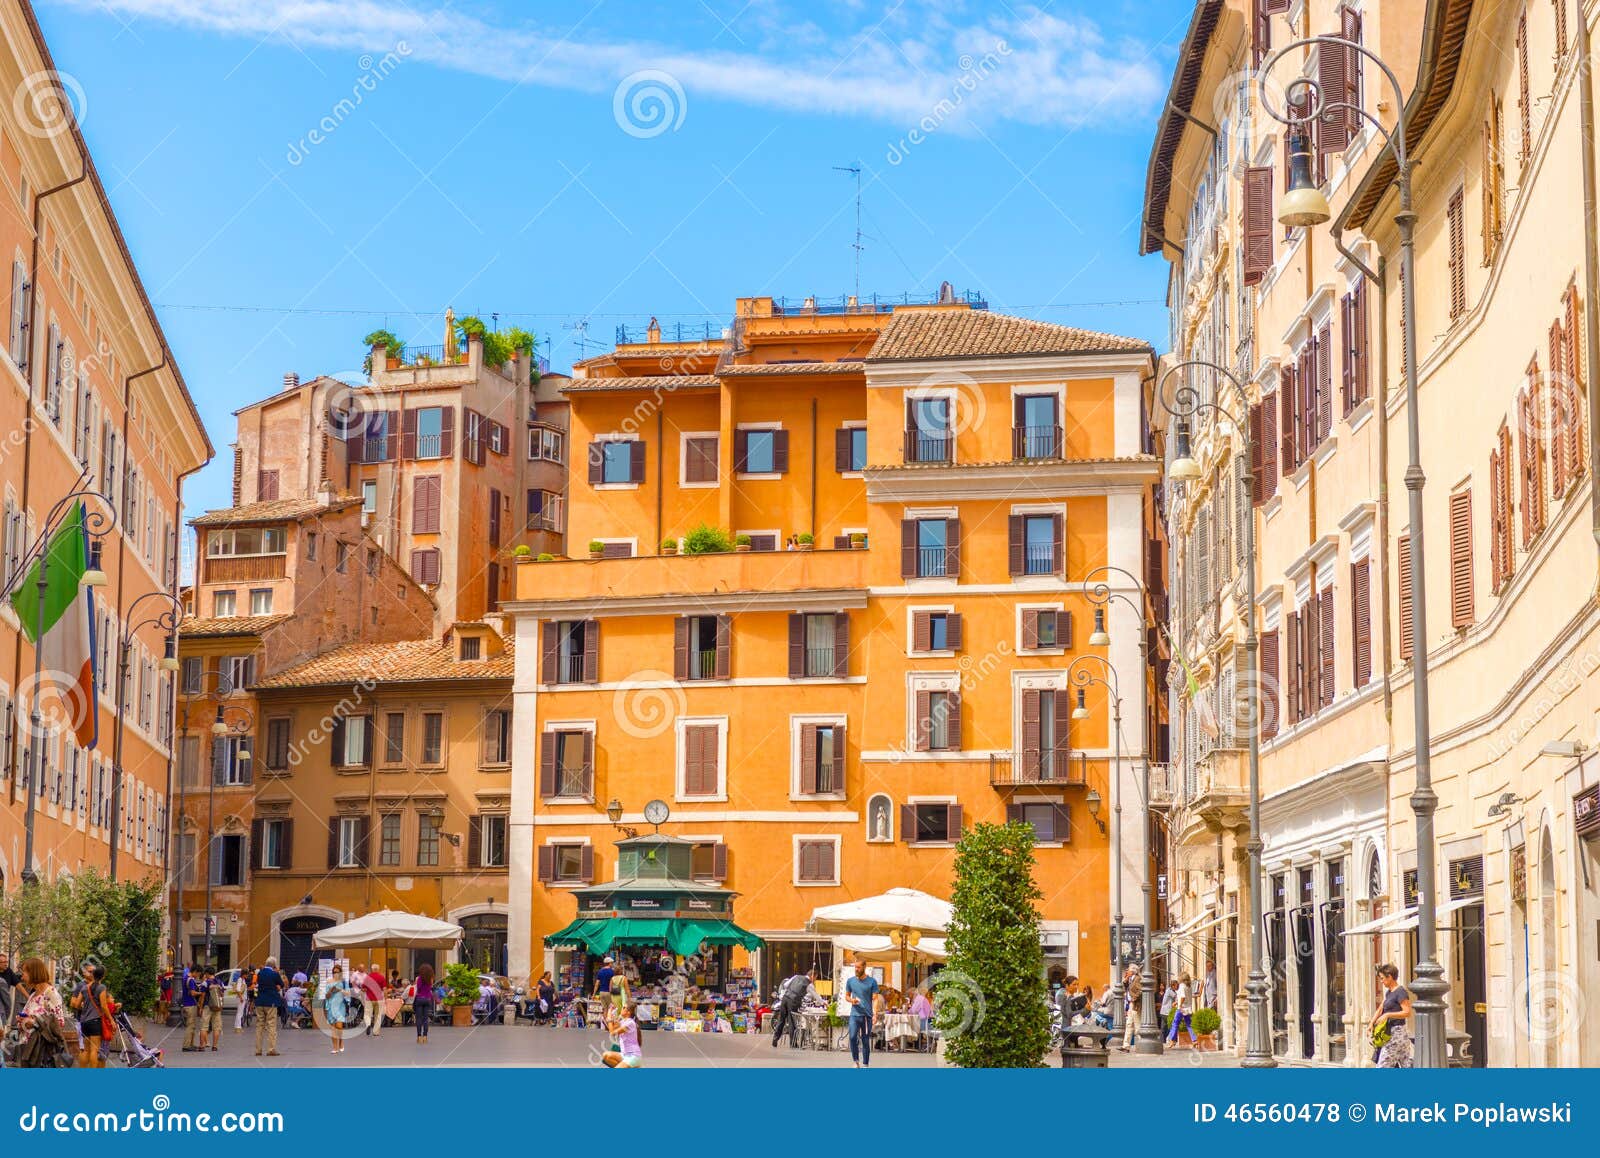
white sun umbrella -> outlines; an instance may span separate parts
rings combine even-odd
[[[414,949],[453,948],[463,935],[461,926],[415,914],[384,910],[356,918],[348,922],[322,930],[314,934],[314,947],[319,948],[369,949],[396,946]]]
[[[901,964],[901,979],[905,977],[907,958],[925,936],[942,939],[953,916],[953,909],[949,902],[921,891],[907,888],[894,888],[881,895],[814,909],[808,928],[812,931],[837,937],[861,936],[886,938],[894,946],[894,954]]]
[[[872,961],[899,960],[900,948],[896,941],[888,937],[874,936],[847,935],[833,938],[838,947],[855,956]],[[943,963],[948,955],[945,938],[923,937],[916,944],[907,946],[906,953],[908,958],[924,962]]]

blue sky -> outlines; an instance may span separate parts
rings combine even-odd
[[[582,323],[596,352],[623,321],[721,322],[739,294],[839,295],[853,288],[854,182],[832,166],[863,167],[862,293],[930,293],[943,279],[985,295],[996,310],[1161,340],[1164,263],[1135,256],[1140,199],[1151,134],[1190,8],[1179,0],[1025,3],[708,0],[516,4],[483,0],[36,0],[58,67],[75,81],[81,120],[150,292],[220,454],[185,494],[191,512],[227,503],[234,407],[277,389],[284,371],[339,373],[361,365],[360,337],[383,324],[412,342],[439,342],[446,305],[536,331],[558,369],[578,358]]]

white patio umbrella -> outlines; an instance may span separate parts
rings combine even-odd
[[[836,945],[852,955],[873,961],[899,960],[900,946],[890,937],[847,935],[834,938]],[[907,957],[921,962],[942,963],[949,957],[945,938],[924,937],[906,948]]]
[[[894,888],[880,895],[815,909],[808,923],[810,931],[840,937],[861,936],[886,938],[893,944],[896,955],[901,964],[901,978],[905,978],[905,965],[910,952],[919,947],[922,936],[942,939],[953,916],[953,909],[949,902],[918,890],[906,888]]]
[[[461,926],[415,914],[383,910],[314,933],[314,947],[319,948],[369,949],[396,946],[414,949],[453,948],[464,934]]]

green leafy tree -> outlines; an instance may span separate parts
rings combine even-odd
[[[1037,905],[1042,895],[1034,879],[1034,831],[1030,825],[1012,822],[1004,825],[978,824],[957,844],[948,965],[934,986],[937,1023],[947,1038],[946,1056],[953,1064],[973,1068],[1028,1068],[1040,1066],[1049,1045],[1049,1017]]]
[[[155,1005],[162,936],[162,889],[159,882],[114,882],[92,867],[81,874],[14,890],[0,901],[0,942],[16,957],[38,956],[53,963],[63,984],[72,983],[84,963],[99,963],[105,967],[107,983],[116,999],[134,1013],[147,1013]]]

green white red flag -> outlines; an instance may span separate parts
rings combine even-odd
[[[81,585],[89,564],[89,538],[85,522],[85,507],[79,502],[51,537],[43,556],[20,578],[10,597],[25,636],[40,649],[41,686],[35,689],[35,695],[54,691],[60,712],[72,729],[80,748],[95,748],[98,729],[95,662],[95,611],[92,589]],[[46,586],[41,606],[38,570],[47,561]]]

